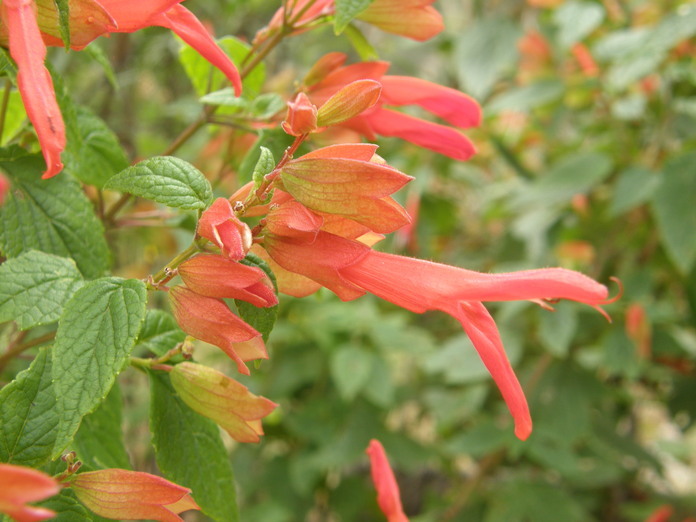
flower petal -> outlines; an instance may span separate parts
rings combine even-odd
[[[183,6],[177,4],[164,13],[151,19],[149,25],[157,25],[169,28],[223,73],[229,80],[234,88],[236,96],[240,96],[242,89],[241,77],[236,67],[230,58],[218,45],[197,17]]]
[[[46,170],[42,177],[49,178],[59,173],[64,168],[60,156],[66,145],[65,126],[56,99],[52,79],[44,64],[46,49],[37,22],[34,3],[29,0],[5,0],[0,7],[3,21],[8,30],[10,53],[18,67],[17,81],[19,90],[29,118],[35,128],[46,164]]]
[[[403,511],[400,495],[399,488],[382,444],[377,439],[372,439],[366,451],[369,456],[371,464],[371,475],[377,491],[377,498],[380,508],[387,518],[389,522],[409,522]]]

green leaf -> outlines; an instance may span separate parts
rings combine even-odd
[[[535,83],[521,87],[510,89],[505,91],[494,99],[487,108],[487,114],[496,114],[505,110],[513,110],[523,112],[539,107],[556,100],[560,99],[565,91],[565,85],[559,80],[550,79],[548,80],[541,80]]]
[[[696,239],[694,235],[696,228],[696,206],[693,201],[696,193],[696,153],[692,152],[671,159],[665,166],[662,181],[652,199],[652,208],[655,215],[662,242],[668,254],[681,273],[687,274],[696,260]]]
[[[76,106],[70,101],[63,100],[62,105],[68,137],[68,142],[64,157],[66,170],[85,183],[103,188],[108,179],[118,172],[128,167],[129,163],[125,153],[116,136],[101,118],[85,107],[81,106]]]
[[[275,323],[278,312],[278,305],[270,307],[257,307],[243,300],[234,300],[240,316],[246,322],[262,334],[264,341],[267,341]],[[271,280],[277,295],[277,288],[275,276],[264,260],[251,253],[239,262],[245,265],[259,268],[265,272]]]
[[[54,446],[58,417],[55,410],[56,398],[52,384],[51,353],[48,348],[42,348],[29,368],[18,374],[15,380],[0,390],[0,462],[36,467],[40,466],[49,460]]]
[[[21,330],[35,326],[54,322],[58,320],[67,301],[83,284],[82,277],[73,260],[35,251],[31,251],[8,260],[0,266],[0,321],[16,320]]]
[[[122,399],[120,389],[117,381],[105,399],[95,411],[83,418],[80,428],[75,436],[73,447],[80,461],[93,469],[107,469],[112,468],[131,469],[130,460],[125,448],[122,430]]]
[[[89,283],[77,292],[67,304],[59,325],[55,341],[53,375],[55,391],[58,398],[56,410],[59,418],[54,456],[58,456],[70,442],[78,429],[82,418],[96,408],[107,395],[115,379],[127,362],[144,318],[147,293],[143,281],[114,278],[104,278]]]
[[[246,110],[250,107],[250,102],[248,99],[241,97],[237,97],[234,93],[234,91],[230,86],[222,89],[206,94],[200,98],[200,102],[205,104],[230,107],[238,108]]]
[[[605,12],[602,6],[592,2],[579,1],[566,2],[554,11],[554,21],[558,28],[558,40],[561,45],[567,48],[580,41],[588,35],[601,24],[605,16]]]
[[[150,423],[157,464],[166,478],[180,485],[191,488],[193,497],[205,514],[219,522],[239,522],[237,507],[234,477],[229,458],[216,424],[192,411],[176,394],[166,374],[159,372],[150,372],[151,402]]]
[[[522,32],[518,25],[508,19],[500,17],[489,17],[479,21],[460,35],[456,42],[455,55],[458,77],[465,91],[478,99],[483,99],[490,93],[498,80],[507,72],[514,68],[518,58],[517,42],[521,36]]]
[[[146,317],[139,334],[136,346],[138,347],[142,346],[158,356],[162,356],[178,344],[184,341],[186,335],[180,328],[172,315],[161,310],[152,309],[147,311]]]
[[[525,521],[544,522],[556,522],[561,520],[565,522],[580,522],[591,520],[590,514],[584,508],[582,503],[556,484],[549,484],[524,478],[503,483],[492,489],[492,497],[489,502],[490,508],[483,522],[521,522]]]
[[[258,119],[265,120],[270,118],[287,107],[284,99],[275,93],[265,93],[267,94],[262,94],[254,99],[251,105],[251,113]]]
[[[203,174],[191,164],[176,157],[166,156],[150,158],[124,170],[115,175],[106,183],[105,188],[133,194],[172,207],[193,210],[202,210],[208,207],[212,201],[213,196],[210,184]]]
[[[119,87],[114,69],[109,58],[97,42],[92,42],[84,48],[82,52],[86,53],[88,55],[96,62],[100,65],[111,87],[116,91]]]
[[[541,309],[541,317],[539,331],[539,335],[544,346],[550,353],[558,357],[565,357],[568,353],[574,336],[579,324],[578,315],[578,308],[575,303],[561,302],[554,306],[553,314]]]
[[[332,377],[342,398],[346,401],[352,401],[367,383],[373,368],[375,358],[372,353],[356,346],[348,345],[333,353],[331,358],[330,365]]]
[[[252,178],[256,188],[260,187],[263,182],[264,176],[272,172],[276,164],[273,154],[268,148],[261,146],[259,159],[257,161],[253,171]]]
[[[617,180],[610,208],[611,216],[616,217],[650,200],[659,185],[660,178],[656,173],[644,168],[640,166],[632,166],[621,172]]]
[[[71,489],[63,489],[60,494],[36,505],[53,510],[58,514],[54,517],[50,518],[50,522],[91,522],[95,519],[87,509],[76,499]]]
[[[341,34],[346,27],[363,11],[372,4],[374,0],[335,0],[334,32],[337,35]]]
[[[196,51],[187,45],[183,45],[179,54],[179,58],[198,95],[203,96],[209,92],[217,90],[222,86],[230,85],[228,79]],[[249,72],[243,80],[243,97],[251,100],[257,97],[260,93],[265,80],[265,65],[260,63]],[[226,36],[217,41],[218,45],[229,55],[236,64],[241,64],[249,52],[250,45],[240,40],[230,36]]]
[[[0,249],[5,257],[11,258],[33,249],[74,259],[79,269],[86,278],[95,278],[103,274],[109,267],[110,256],[104,235],[103,224],[97,219],[91,204],[76,181],[66,174],[46,180],[41,179],[44,163],[41,156],[28,154],[19,147],[0,148],[0,168],[8,174],[13,186],[0,209]]]
[[[69,0],[53,0],[54,3],[57,10],[59,27],[59,31],[65,48],[69,49],[71,45],[70,32],[70,13]]]

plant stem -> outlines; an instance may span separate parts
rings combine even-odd
[[[202,244],[208,241],[204,239],[200,239],[195,241],[188,247],[174,258],[152,277],[151,281],[151,285],[156,288],[158,286],[172,278],[177,267],[182,263],[197,253],[201,251]]]
[[[13,347],[11,347],[4,353],[0,357],[0,370],[1,372],[11,360],[23,352],[33,347],[49,342],[55,338],[56,332],[49,332],[49,333]],[[24,331],[21,335],[23,339],[26,334]]]

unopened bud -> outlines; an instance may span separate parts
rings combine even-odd
[[[321,127],[339,124],[358,115],[374,105],[379,100],[382,88],[380,83],[374,80],[357,80],[345,86],[327,100],[319,109],[317,119],[317,124]]]
[[[294,101],[288,102],[288,109],[286,117],[281,126],[286,133],[293,136],[299,136],[311,133],[317,128],[317,108],[304,93],[299,93],[296,97]]]

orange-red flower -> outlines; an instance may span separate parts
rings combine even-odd
[[[69,484],[80,501],[97,515],[110,519],[125,520],[139,520],[146,519],[167,522],[183,521],[177,514],[192,509],[200,509],[190,495],[191,490],[168,481],[163,478],[151,474],[120,469],[106,469],[97,471],[75,474]]]
[[[61,488],[59,484],[51,477],[37,470],[20,466],[5,464],[0,464],[0,513],[7,515],[18,522],[34,522],[54,517],[56,513],[48,509],[31,506],[27,503],[43,500],[58,494]]]
[[[244,258],[252,243],[251,231],[248,226],[237,218],[228,200],[224,198],[217,198],[208,209],[203,212],[199,221],[197,231],[198,235],[211,241],[219,247],[223,255],[233,260],[238,260]]]
[[[401,501],[399,488],[390,465],[384,449],[382,445],[378,440],[372,439],[366,451],[369,456],[371,464],[371,475],[377,491],[377,500],[380,508],[387,518],[388,522],[409,522],[403,510]]]
[[[1,172],[0,175],[0,204],[1,206],[3,202],[6,196],[6,195],[10,188],[10,183],[6,176],[4,176]]]
[[[561,268],[553,268],[496,274],[487,274],[427,261],[373,251],[365,244],[320,230],[312,242],[269,234],[265,237],[263,245],[272,259],[285,270],[303,275],[330,289],[343,300],[355,299],[368,292],[416,313],[439,310],[451,315],[461,323],[501,392],[515,421],[515,433],[521,439],[526,439],[531,432],[532,422],[524,394],[505,353],[499,333],[493,319],[481,302],[488,301],[568,299],[588,304],[596,308],[608,302],[606,287],[577,272]]]
[[[0,45],[9,46],[10,52],[18,67],[18,87],[29,118],[35,128],[47,166],[43,178],[52,177],[60,172],[63,166],[60,156],[65,147],[66,141],[63,119],[57,104],[51,77],[44,65],[47,45],[63,46],[60,36],[57,9],[54,2],[37,2],[33,0],[3,0],[0,10]],[[71,48],[79,50],[100,35],[117,32],[132,32],[151,26],[160,26],[169,28],[198,51],[229,78],[238,95],[241,90],[241,81],[238,71],[230,59],[217,45],[200,21],[190,11],[178,4],[183,0],[84,0],[80,2],[70,2],[70,30]]]
[[[177,270],[187,287],[197,293],[208,297],[241,299],[259,307],[268,307],[276,305],[278,301],[272,283],[264,271],[259,268],[232,261],[222,256],[202,254],[194,257],[181,264]]]
[[[378,102],[368,110],[340,124],[344,128],[349,129],[374,141],[378,135],[398,137],[458,160],[466,160],[475,153],[475,146],[464,134],[452,127],[428,121],[388,108],[394,106],[416,105],[441,118],[454,127],[467,128],[480,125],[481,110],[477,102],[462,92],[424,80],[412,77],[386,75],[390,63],[381,61],[365,62],[343,66],[347,56],[337,53],[331,53],[321,59],[308,76],[312,83],[306,79],[308,97],[319,107],[343,87],[357,80],[371,79],[380,82],[382,89]]]
[[[183,331],[199,340],[218,346],[232,359],[236,362],[238,371],[246,375],[251,374],[244,361],[268,358],[261,334],[232,312],[221,299],[203,296],[183,286],[175,286],[168,291],[175,318]]]

